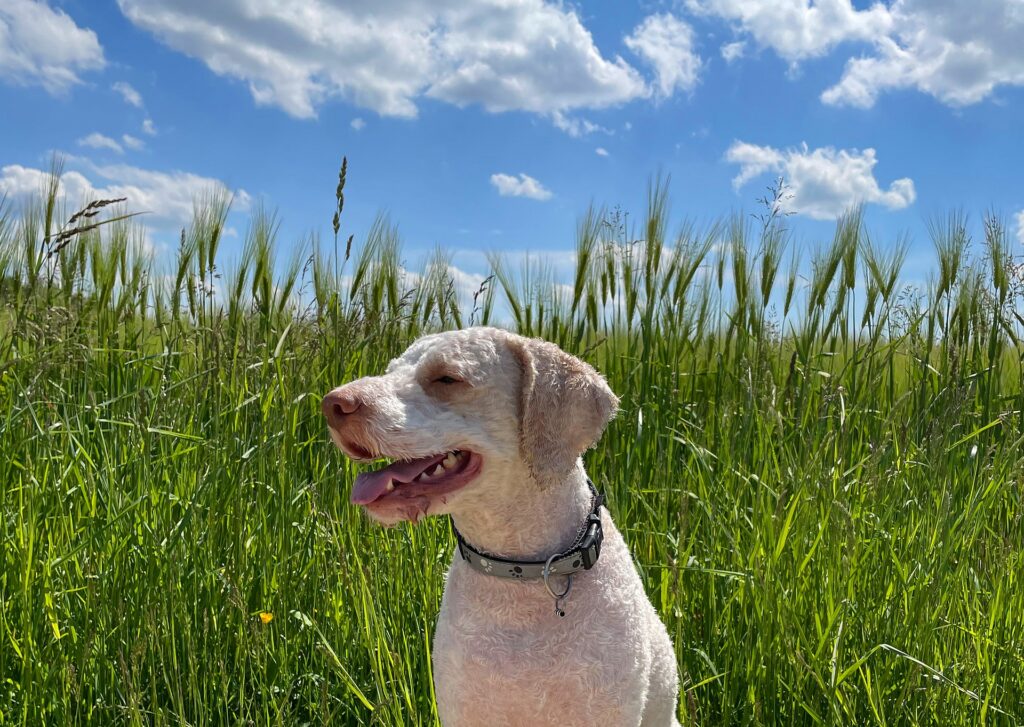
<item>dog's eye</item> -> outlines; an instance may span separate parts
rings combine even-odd
[[[439,383],[447,385],[462,383],[457,379],[446,375],[438,378],[434,380],[434,383]]]

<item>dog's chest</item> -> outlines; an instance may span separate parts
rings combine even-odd
[[[563,725],[600,723],[621,710],[636,707],[623,689],[639,679],[646,659],[642,653],[621,658],[638,644],[637,626],[627,603],[611,602],[605,597],[606,585],[586,573],[579,576],[565,605],[565,618],[555,615],[554,601],[539,582],[509,582],[472,572],[463,563],[456,562],[450,570],[434,640],[434,678],[438,704],[446,727],[481,724],[558,724]]]

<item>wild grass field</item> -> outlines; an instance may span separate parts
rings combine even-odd
[[[622,399],[622,412],[585,461],[633,551],[644,582],[676,645],[682,683],[679,716],[683,725],[1010,725],[1024,722],[1024,345],[1024,276],[1000,220],[953,214],[931,225],[935,257],[929,281],[911,286],[905,278],[906,240],[873,240],[856,210],[838,222],[832,240],[794,241],[777,199],[768,198],[762,214],[670,229],[668,187],[652,183],[647,209],[628,217],[595,208],[578,221],[574,276],[563,286],[551,270],[492,258],[494,276],[475,301],[459,300],[444,251],[412,273],[394,228],[383,218],[362,241],[345,235],[341,179],[334,239],[308,241],[282,262],[274,214],[253,211],[240,257],[220,254],[229,199],[202,199],[166,270],[149,260],[131,200],[86,210],[61,205],[57,176],[29,205],[2,204],[0,224],[0,725],[435,725],[430,666],[431,635],[454,539],[444,519],[381,530],[346,501],[355,470],[329,442],[319,409],[322,393],[352,378],[375,373],[421,333],[490,321],[554,341],[601,369]]]

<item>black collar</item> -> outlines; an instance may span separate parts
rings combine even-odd
[[[546,567],[549,575],[567,575],[592,568],[599,558],[603,535],[600,510],[604,503],[604,496],[597,491],[589,477],[587,483],[593,495],[593,503],[590,511],[580,526],[574,543],[566,550],[539,561],[519,561],[502,558],[480,551],[469,544],[455,526],[454,519],[450,520],[458,545],[459,554],[473,569],[489,575],[512,579],[544,579]]]

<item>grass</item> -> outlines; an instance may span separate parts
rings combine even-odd
[[[336,235],[332,245],[312,239],[288,262],[276,262],[276,217],[254,211],[240,261],[224,267],[219,250],[229,199],[206,198],[182,235],[171,273],[162,276],[142,252],[140,229],[124,204],[92,208],[94,227],[61,237],[70,210],[60,209],[56,167],[52,185],[28,206],[0,208],[0,725],[435,724],[428,652],[453,540],[443,519],[387,530],[372,526],[346,499],[354,471],[329,443],[317,404],[324,391],[351,378],[374,373],[421,333],[509,317],[513,329],[553,340],[598,366],[622,398],[622,413],[587,459],[676,645],[682,683],[680,720],[699,725],[1006,725],[1024,723],[1024,504],[1021,276],[999,220],[986,217],[983,238],[972,245],[962,214],[933,224],[938,271],[921,291],[900,282],[907,245],[871,241],[856,210],[837,223],[834,238],[809,254],[792,243],[776,195],[758,220],[735,219],[704,229],[689,224],[670,239],[667,187],[655,182],[637,230],[620,214],[591,209],[579,222],[574,280],[560,288],[545,269],[514,270],[501,256],[471,312],[459,301],[442,251],[415,276],[404,269],[397,233],[382,219],[360,244]]]

